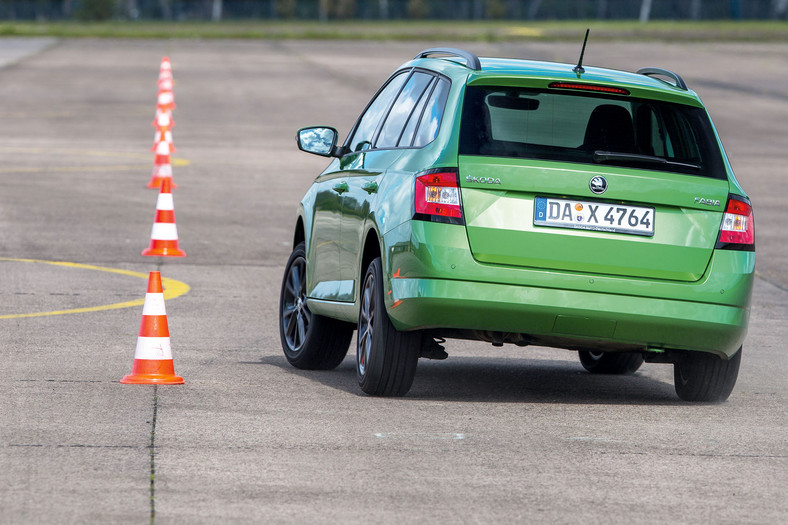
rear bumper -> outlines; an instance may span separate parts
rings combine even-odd
[[[515,333],[566,341],[582,347],[583,342],[597,346],[605,342],[638,346],[644,349],[669,349],[705,351],[732,356],[742,343],[746,334],[749,312],[747,308],[661,299],[483,283],[430,279],[400,279],[391,280],[393,302],[388,314],[397,329],[452,328]]]
[[[606,344],[656,350],[663,349],[703,351],[725,356],[732,356],[743,343],[747,331],[755,253],[716,251],[703,278],[695,283],[647,280],[526,268],[496,266],[480,263],[471,257],[463,227],[412,221],[386,234],[384,239],[386,252],[385,263],[388,279],[387,310],[394,326],[400,330],[440,328],[524,334],[539,340],[560,342],[555,346],[604,348]]]

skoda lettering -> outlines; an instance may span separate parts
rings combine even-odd
[[[475,177],[468,175],[466,178],[466,182],[469,182],[483,184],[501,184],[501,178],[485,177]]]

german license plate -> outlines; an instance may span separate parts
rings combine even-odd
[[[654,225],[655,213],[654,208],[577,200],[536,197],[535,203],[534,225],[541,226],[590,230],[650,236],[654,235]]]

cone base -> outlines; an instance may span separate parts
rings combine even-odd
[[[170,177],[156,177],[154,176],[149,182],[146,187],[152,189],[160,189],[163,179],[168,178],[173,179]],[[177,189],[178,186],[173,182],[171,184],[171,189]]]
[[[173,375],[136,374],[131,374],[123,377],[119,382],[123,384],[152,384],[156,385],[161,384],[165,385],[172,384],[184,384],[184,379],[181,377]]]
[[[133,365],[131,374],[124,376],[119,382],[123,384],[184,384],[183,378],[175,375],[173,363],[172,359],[155,360],[135,358]]]
[[[148,248],[141,252],[141,256],[152,256],[175,257],[184,257],[187,255],[184,251],[177,248],[162,248],[156,249],[152,248]]]

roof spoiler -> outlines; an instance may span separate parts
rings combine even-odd
[[[647,67],[638,70],[636,73],[648,76],[661,76],[670,78],[675,82],[674,86],[685,91],[688,91],[688,87],[682,77],[671,71],[660,68],[651,67]]]
[[[431,48],[423,51],[414,57],[414,59],[427,58],[432,55],[448,55],[464,59],[467,67],[473,70],[477,71],[481,70],[481,66],[479,58],[474,54],[465,50],[454,48]]]

